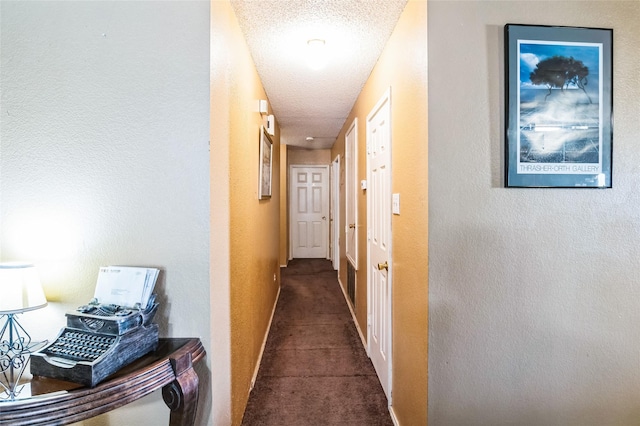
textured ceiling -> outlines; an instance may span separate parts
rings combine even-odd
[[[368,77],[408,0],[230,0],[235,12],[275,115],[281,127],[281,143],[318,149],[332,146],[356,99]],[[309,68],[306,62],[307,42],[311,39],[325,39],[327,62],[326,67],[315,71]],[[307,142],[306,137],[314,137],[314,142]]]

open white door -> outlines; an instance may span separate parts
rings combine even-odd
[[[328,244],[329,238],[328,227],[329,205],[329,179],[328,166],[291,166],[290,170],[291,182],[290,194],[291,198],[291,244],[293,258],[329,258]]]
[[[390,91],[389,89],[367,117],[367,187],[368,249],[367,261],[368,273],[368,315],[369,321],[368,332],[369,354],[389,402],[391,395],[391,357],[392,339],[391,316],[392,298],[391,249],[391,141]]]

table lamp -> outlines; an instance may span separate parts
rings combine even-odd
[[[0,373],[5,380],[0,382],[0,386],[4,388],[4,392],[11,397],[15,397],[15,387],[25,369],[29,355],[36,345],[31,343],[31,337],[17,320],[17,314],[45,307],[47,303],[36,269],[32,264],[11,262],[13,263],[0,263]]]

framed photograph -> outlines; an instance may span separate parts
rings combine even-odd
[[[506,24],[505,29],[505,143],[505,187],[612,188],[612,29],[522,25]]]
[[[270,198],[272,193],[272,141],[265,127],[261,126],[260,132],[259,167],[259,199],[263,199]]]

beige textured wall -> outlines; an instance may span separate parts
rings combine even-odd
[[[88,302],[93,295],[99,267],[110,263],[159,267],[162,271],[156,286],[160,304],[156,317],[162,337],[200,336],[208,353],[212,353],[209,316],[209,1],[89,2],[48,1],[44,2],[1,1],[0,97],[0,242],[3,260],[25,259],[37,264],[50,303],[47,308],[25,314],[22,318],[35,340],[53,339],[66,323],[64,313]],[[92,425],[134,424],[139,425],[167,424],[169,413],[159,391],[135,403],[85,422]],[[210,358],[197,366],[201,381],[199,425],[212,424],[209,417],[212,400],[209,377]]]
[[[640,1],[430,1],[428,22],[429,52],[429,228],[430,335],[429,344],[429,421],[431,425],[629,425],[639,423],[640,370],[637,363],[640,350],[640,286],[640,198],[639,183],[640,85],[640,31],[637,24],[640,13]],[[614,129],[613,140],[613,188],[604,190],[582,189],[507,189],[503,187],[504,97],[503,26],[508,23],[613,28]]]
[[[427,322],[428,302],[428,228],[427,205],[428,182],[427,133],[427,70],[426,66],[427,44],[426,19],[427,5],[425,1],[415,0],[408,3],[385,49],[343,127],[331,156],[344,155],[344,136],[354,118],[358,116],[358,182],[366,177],[366,117],[387,89],[391,87],[392,153],[392,192],[401,194],[401,214],[392,217],[393,249],[393,411],[400,425],[426,424],[427,411],[427,348],[428,326]],[[366,337],[367,311],[366,242],[366,193],[359,190],[359,269],[357,273],[356,315],[359,326]],[[341,261],[340,275],[341,283],[346,286],[346,256]],[[341,194],[341,202],[344,209],[344,194]],[[340,218],[344,224],[344,211]]]
[[[288,147],[288,161],[290,165],[329,165],[331,162],[331,149],[319,149],[315,150],[292,147]]]
[[[243,36],[227,1],[213,1],[212,12],[224,30],[215,32],[222,39],[213,41],[212,55],[220,55],[221,59],[212,73],[212,84],[218,88],[212,95],[212,103],[223,103],[218,107],[228,111],[221,117],[212,117],[212,128],[221,119],[220,126],[229,130],[227,135],[213,135],[223,137],[214,144],[228,144],[222,151],[228,158],[212,153],[212,168],[220,167],[228,169],[228,192],[228,212],[224,215],[229,225],[228,246],[221,246],[212,241],[212,258],[219,251],[228,253],[230,333],[231,424],[239,424],[247,401],[253,377],[279,289],[280,277],[279,261],[280,241],[280,155],[279,132],[277,125],[273,148],[272,198],[258,201],[259,140],[260,126],[266,124],[265,119],[258,111],[258,100],[267,98],[254,66]],[[218,285],[216,271],[212,271],[212,286]],[[212,209],[216,210],[216,197]]]

